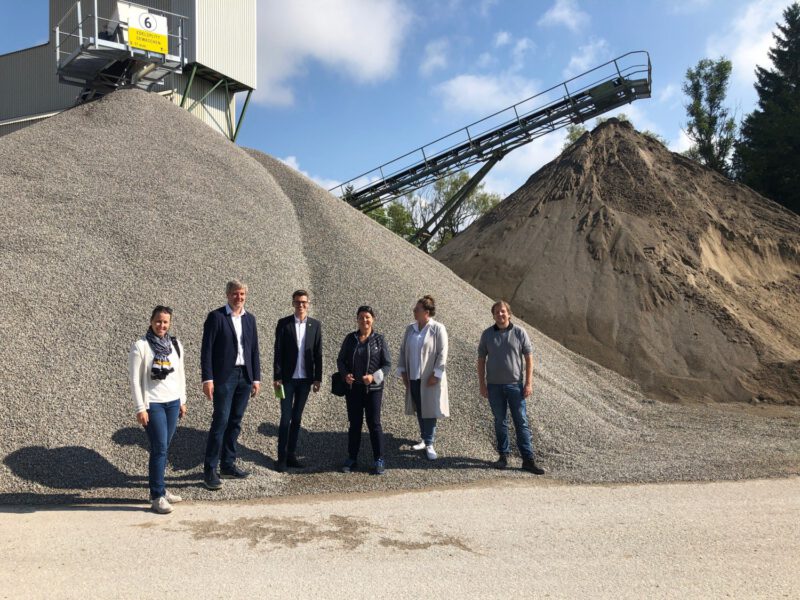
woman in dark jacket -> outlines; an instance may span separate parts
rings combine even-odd
[[[348,441],[348,457],[341,469],[343,473],[357,469],[357,457],[360,445],[362,427],[365,412],[373,453],[374,463],[372,472],[379,475],[384,473],[384,443],[380,416],[384,381],[391,367],[389,350],[383,336],[372,329],[376,314],[370,306],[360,306],[357,311],[358,330],[347,335],[343,341],[337,360],[338,370],[348,387],[345,395],[349,422]]]

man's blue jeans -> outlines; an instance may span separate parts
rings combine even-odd
[[[168,449],[177,427],[180,405],[180,399],[165,403],[158,403],[152,402],[147,410],[148,416],[148,424],[145,429],[150,445],[150,454],[148,468],[148,476],[151,501],[165,495],[165,472]]]
[[[422,439],[426,445],[433,445],[435,439],[435,435],[437,422],[437,418],[423,418],[421,415],[421,380],[409,380],[409,390],[414,404],[420,430],[420,434]]]
[[[528,425],[526,401],[523,395],[523,384],[488,384],[488,399],[494,418],[495,431],[497,440],[497,450],[499,454],[509,454],[510,450],[507,415],[509,408],[511,413],[516,433],[518,447],[523,458],[534,458],[534,453],[531,441],[531,433]]]
[[[233,468],[236,459],[237,449],[236,443],[241,429],[241,424],[249,399],[252,387],[252,383],[248,380],[244,367],[235,367],[226,382],[214,386],[212,420],[207,442],[204,463],[204,469],[206,473],[220,466],[223,470]]]
[[[281,413],[278,436],[278,460],[283,463],[289,455],[295,455],[298,441],[303,411],[309,395],[312,383],[310,379],[289,379],[283,381],[285,398],[281,400]]]

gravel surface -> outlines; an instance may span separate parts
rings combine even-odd
[[[153,305],[166,302],[176,309],[174,330],[186,346],[190,409],[172,445],[167,485],[189,498],[242,498],[288,494],[412,488],[492,477],[525,477],[518,469],[501,474],[488,467],[495,457],[489,406],[478,396],[474,353],[481,330],[491,324],[491,300],[455,276],[451,271],[332,196],[299,173],[265,154],[242,150],[163,98],[136,91],[121,91],[0,139],[0,199],[2,203],[3,341],[0,352],[5,374],[0,405],[0,503],[44,503],[146,498],[147,441],[136,424],[127,384],[126,361],[130,343],[144,332]],[[229,482],[215,495],[198,486],[211,405],[200,395],[199,348],[204,315],[224,302],[224,283],[233,276],[249,282],[248,309],[258,317],[265,379],[269,379],[275,320],[291,311],[291,290],[302,287],[311,290],[312,315],[324,321],[325,372],[330,374],[342,337],[355,326],[354,312],[359,303],[371,303],[378,312],[377,328],[385,334],[395,354],[415,300],[427,292],[437,299],[439,319],[449,328],[451,348],[449,371],[452,417],[440,423],[437,448],[442,458],[432,464],[405,447],[417,440],[416,422],[403,414],[402,386],[395,378],[387,384],[383,414],[389,468],[385,477],[331,472],[346,454],[346,417],[343,400],[324,392],[310,398],[303,421],[301,452],[311,467],[283,475],[272,471],[279,412],[276,400],[264,393],[250,404],[241,437],[241,464],[254,473],[247,481]],[[552,477],[571,482],[706,480],[774,476],[800,472],[800,414],[789,411],[779,419],[703,406],[664,405],[643,396],[634,383],[571,352],[529,327],[535,349],[535,389],[529,412],[539,458]],[[365,433],[360,460],[371,459]]]

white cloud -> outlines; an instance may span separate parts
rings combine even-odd
[[[490,66],[495,62],[495,59],[490,52],[481,53],[476,62],[476,66],[480,68],[486,68]]]
[[[668,103],[678,96],[680,90],[676,84],[670,83],[663,88],[658,94],[657,98],[660,103]]]
[[[484,17],[487,17],[492,8],[497,4],[498,4],[499,0],[481,0],[479,8],[480,15]]]
[[[487,176],[485,180],[485,187],[487,191],[500,194],[504,198],[524,184],[527,179],[543,166],[559,155],[566,137],[566,129],[561,129],[536,139],[536,140],[511,152],[498,163]]]
[[[457,111],[477,115],[484,115],[502,109],[534,95],[536,91],[536,82],[508,73],[493,75],[478,75],[462,74],[440,84],[434,89],[435,93],[441,97],[445,109],[449,111]]]
[[[445,39],[441,39],[430,42],[426,45],[424,57],[419,67],[420,73],[426,76],[430,76],[435,70],[446,68],[448,64],[448,58],[447,54],[449,49],[449,42]]]
[[[512,37],[510,33],[506,31],[499,31],[495,36],[494,43],[495,47],[500,47],[506,45],[510,43],[512,39]]]
[[[535,48],[535,44],[528,38],[522,38],[517,40],[511,52],[512,62],[511,70],[516,71],[522,69],[525,64],[525,58],[528,51]]]
[[[555,4],[540,18],[537,24],[541,26],[553,26],[562,25],[566,27],[574,33],[579,31],[589,24],[590,18],[588,14],[580,9],[576,0],[556,0]]]
[[[285,158],[279,158],[280,161],[312,180],[325,189],[329,190],[341,184],[339,180],[325,178],[312,175],[300,168],[299,162],[296,156],[291,155]]]
[[[328,67],[342,72],[359,83],[379,81],[390,77],[396,69],[401,48],[407,34],[412,17],[409,9],[399,0],[330,0],[323,2],[312,0],[263,0],[259,5],[257,30],[258,34],[258,86],[253,99],[263,103],[277,105],[291,105],[294,100],[291,81],[302,74],[307,61],[316,61]]]
[[[569,78],[573,77],[609,60],[611,58],[611,51],[608,42],[602,38],[594,38],[584,45],[579,47],[578,52],[571,56],[569,63],[563,72],[564,77]]]
[[[680,129],[676,135],[675,138],[670,141],[669,145],[669,149],[674,152],[679,153],[685,152],[687,150],[693,145],[693,143],[684,130]]]
[[[768,57],[768,50],[773,43],[772,33],[776,30],[776,22],[782,22],[782,12],[788,3],[784,0],[755,0],[746,6],[731,19],[723,33],[712,35],[707,42],[707,52],[712,59],[724,55],[733,62],[732,83],[749,86],[755,81],[754,73],[756,65],[766,68],[772,65]]]

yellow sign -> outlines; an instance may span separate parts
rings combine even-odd
[[[167,19],[161,15],[156,15],[131,6],[129,13],[128,32],[128,42],[131,47],[164,54],[168,53]]]
[[[166,35],[162,35],[142,30],[129,28],[129,43],[131,47],[142,49],[163,54],[168,54],[168,39]]]

